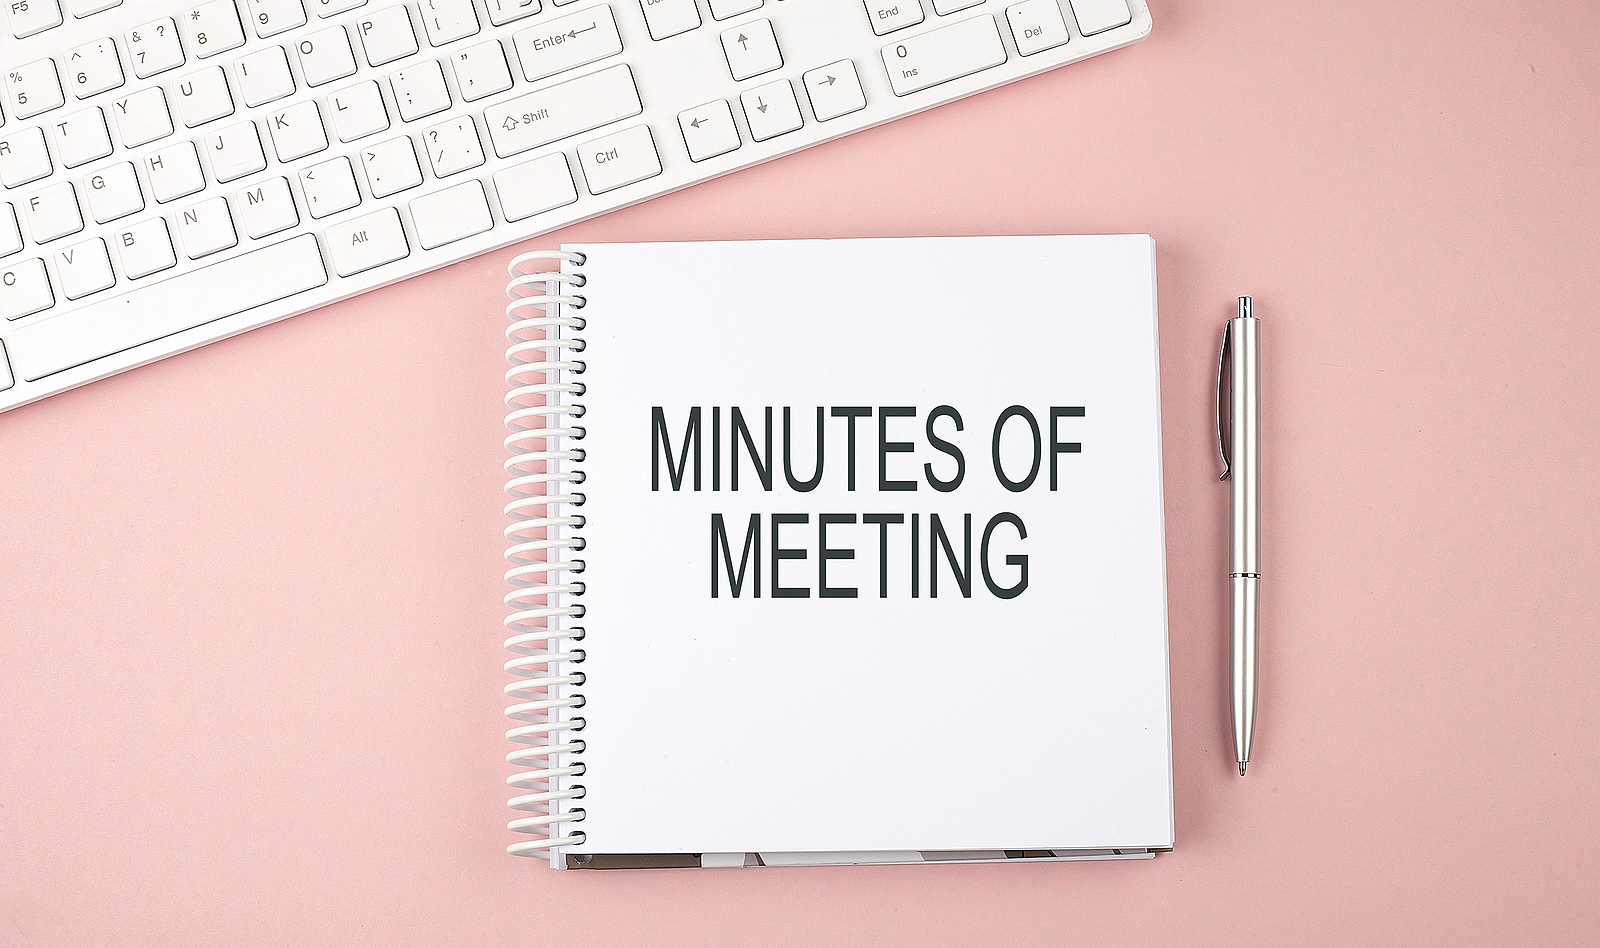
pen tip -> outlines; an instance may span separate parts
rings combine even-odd
[[[1246,762],[1239,762],[1239,773],[1241,777],[1245,776],[1246,768]]]

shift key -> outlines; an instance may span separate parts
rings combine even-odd
[[[496,154],[505,158],[642,113],[642,105],[628,65],[618,65],[610,68],[524,95],[486,109],[484,115]]]

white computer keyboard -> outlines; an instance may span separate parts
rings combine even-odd
[[[0,411],[602,213],[1139,40],[1151,29],[1145,0],[831,0],[265,0],[2,0],[0,18]]]

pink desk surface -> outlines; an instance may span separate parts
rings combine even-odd
[[[563,874],[509,856],[502,709],[502,266],[498,253],[0,416],[0,944],[33,946],[322,945],[1593,945],[1600,941],[1600,558],[1599,315],[1600,11],[1592,4],[1155,2],[1155,33],[1143,44],[538,239],[522,249],[565,241],[1148,231],[1158,239],[1169,560],[1177,851],[1140,863]],[[1219,329],[1240,293],[1254,294],[1266,351],[1265,582],[1258,742],[1247,779],[1233,769],[1225,711],[1224,485],[1217,483],[1212,400]]]

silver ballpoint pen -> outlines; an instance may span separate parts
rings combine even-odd
[[[1231,479],[1231,535],[1229,568],[1231,603],[1231,708],[1232,730],[1240,776],[1244,776],[1250,756],[1254,725],[1257,690],[1257,645],[1260,576],[1258,559],[1259,519],[1258,469],[1259,451],[1259,322],[1252,314],[1252,298],[1240,296],[1238,316],[1226,322],[1219,359],[1218,382],[1218,444],[1224,468],[1221,479]],[[1227,409],[1227,425],[1223,421],[1224,404]]]

